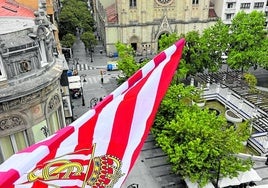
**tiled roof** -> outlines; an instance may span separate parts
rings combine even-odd
[[[214,18],[218,16],[217,15],[214,9],[209,9],[209,13],[208,17],[210,18]]]
[[[18,17],[26,17],[35,18],[34,13],[34,11],[22,6],[16,2],[12,0],[0,0],[0,17],[13,17],[11,16]]]
[[[116,9],[116,5],[115,3],[109,6],[105,9],[107,17],[107,22],[110,23],[117,23],[118,21],[118,15]]]

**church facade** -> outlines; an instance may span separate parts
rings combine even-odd
[[[125,44],[131,45],[138,54],[144,55],[157,53],[158,49],[158,41],[162,34],[166,34],[177,33],[178,35],[186,33],[194,30],[202,32],[206,28],[215,24],[218,18],[214,10],[214,5],[208,0],[182,0],[178,1],[174,0],[139,0],[141,1],[133,0],[93,0],[93,13],[96,21],[96,25],[98,36],[103,42],[104,47],[108,55],[116,53],[115,43],[119,41]]]

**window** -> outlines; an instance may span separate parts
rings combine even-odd
[[[58,112],[55,112],[50,116],[49,121],[50,127],[49,125],[50,134],[53,134],[60,129],[60,125],[58,117]]]
[[[227,8],[234,8],[234,3],[227,3]]]
[[[17,152],[29,146],[28,142],[27,137],[26,131],[21,132],[15,133],[15,134],[0,138],[0,164],[2,163],[12,155]]]
[[[0,82],[2,80],[6,80],[6,75],[4,69],[3,62],[0,56]]]
[[[192,0],[192,4],[199,4],[199,0]]]
[[[130,3],[130,7],[136,7],[137,5],[136,4],[136,0],[131,0],[129,1]]]
[[[230,20],[232,18],[232,14],[226,14],[226,20]]]
[[[264,2],[258,2],[254,3],[254,8],[263,8],[264,4]]]
[[[243,9],[249,9],[250,7],[250,3],[241,3],[241,4],[240,8]]]

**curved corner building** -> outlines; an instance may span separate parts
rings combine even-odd
[[[63,59],[59,59],[57,47],[53,33],[53,28],[46,15],[45,10],[41,9],[36,12],[22,7],[18,4],[11,1],[0,0],[0,95],[0,164],[16,152],[32,144],[44,139],[66,125],[62,100],[62,92],[60,82],[63,66]]]

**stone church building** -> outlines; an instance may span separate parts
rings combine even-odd
[[[218,18],[214,10],[214,5],[208,0],[148,0],[93,0],[92,6],[93,10],[93,14],[96,21],[96,25],[98,36],[103,42],[104,48],[108,54],[116,53],[115,43],[119,41],[126,44],[131,44],[138,54],[144,55],[157,53],[158,49],[158,41],[162,34],[167,34],[174,33],[180,34],[195,30],[201,32],[206,28],[214,24]]]

